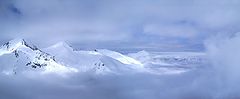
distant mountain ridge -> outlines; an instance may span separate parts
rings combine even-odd
[[[131,58],[116,52],[107,50],[83,51],[74,51],[69,45],[64,42],[61,42],[49,47],[42,50],[40,50],[37,46],[30,44],[23,39],[15,39],[6,43],[0,47],[0,57],[4,57],[6,55],[14,55],[16,60],[17,60],[14,65],[16,70],[13,70],[14,74],[15,73],[23,71],[25,70],[19,68],[27,68],[38,69],[38,68],[44,73],[55,73],[60,74],[64,73],[81,72],[94,72],[98,74],[113,73],[119,73],[123,71],[138,71],[139,69],[143,69],[140,65],[141,63]],[[9,64],[5,64],[3,65],[7,65]],[[124,59],[125,61],[122,60]],[[4,66],[7,67],[9,66]]]

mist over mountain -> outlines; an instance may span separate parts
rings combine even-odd
[[[240,17],[240,0],[0,0],[0,99],[240,99],[240,88],[238,87],[240,82],[239,66],[240,52]]]

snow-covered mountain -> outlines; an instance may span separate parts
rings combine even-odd
[[[137,72],[144,71],[144,68],[140,62],[134,59],[116,52],[108,50],[101,49],[93,51],[74,51],[69,45],[64,42],[61,42],[49,47],[42,50],[33,45],[28,43],[23,39],[15,39],[8,42],[1,46],[0,51],[0,61],[4,66],[0,67],[3,73],[8,74],[13,74],[21,72],[32,71],[39,71],[42,73],[52,73],[63,74],[67,73],[86,72],[93,72],[99,74],[114,73],[118,74],[124,72],[130,71],[133,72]],[[5,61],[8,60],[8,62]]]
[[[14,74],[28,72],[39,72],[42,74],[46,74],[53,73],[57,74],[64,75],[68,73],[73,73],[84,72],[96,74],[107,74],[111,73],[116,74],[129,73],[144,72],[157,74],[186,72],[186,69],[178,66],[189,66],[193,64],[200,64],[204,59],[201,57],[205,55],[202,53],[150,53],[146,51],[141,51],[137,53],[133,53],[128,55],[124,55],[120,53],[113,51],[105,49],[98,49],[91,51],[82,50],[76,51],[65,42],[60,42],[49,47],[40,50],[40,49],[33,45],[27,42],[23,39],[15,39],[6,43],[0,47],[0,61],[1,65],[0,68],[0,72],[7,74]]]
[[[8,74],[15,73],[20,72],[18,71],[23,71],[31,69],[36,69],[41,70],[42,73],[59,73],[57,74],[72,72],[76,72],[79,70],[69,67],[63,66],[63,65],[58,63],[55,59],[55,57],[47,53],[42,51],[35,46],[28,43],[23,39],[15,39],[6,43],[2,46],[0,48],[0,55],[1,59],[12,57],[9,59],[13,61],[11,62],[3,64],[1,64],[5,66],[1,66],[9,68],[7,70],[9,71],[3,71]],[[13,67],[12,70],[11,72],[11,67]],[[15,59],[13,58],[14,56],[15,58]]]
[[[97,49],[93,51],[86,51],[82,50],[78,51],[74,51],[66,42],[61,42],[54,45],[44,49],[43,50],[48,53],[55,56],[57,61],[59,61],[63,64],[67,66],[72,66],[76,68],[78,68],[79,71],[86,72],[96,72],[97,74],[114,73],[120,73],[128,71],[135,72],[143,71],[145,69],[144,68],[140,62],[134,59],[127,56],[121,54],[117,52],[104,49]]]

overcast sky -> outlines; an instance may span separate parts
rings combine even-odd
[[[77,48],[93,48],[97,47],[116,48],[140,48],[172,50],[204,50],[203,43],[207,38],[219,33],[232,34],[240,31],[240,0],[0,0],[0,39],[1,43],[16,38],[25,38],[43,47],[53,44],[59,41],[66,41]]]

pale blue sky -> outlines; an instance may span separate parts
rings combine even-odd
[[[167,50],[200,50],[204,50],[204,46],[203,46],[205,39],[219,33],[232,34],[240,31],[240,1],[238,0],[0,0],[0,38],[2,42],[19,37],[27,39],[43,47],[53,44],[59,41],[66,41],[77,48],[113,48],[117,49],[134,48]]]

